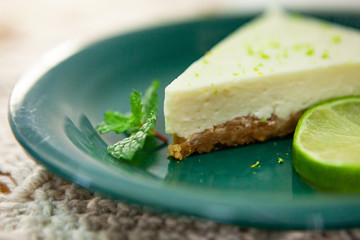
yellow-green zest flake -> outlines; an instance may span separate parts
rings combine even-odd
[[[250,55],[254,55],[254,51],[252,50],[251,46],[248,46],[247,49],[248,54]]]
[[[259,161],[258,160],[255,164],[251,165],[251,168],[254,168],[260,165]]]
[[[270,56],[266,54],[263,52],[260,53],[261,58],[266,59],[270,59]]]
[[[328,51],[324,51],[323,55],[322,53],[322,58],[325,59],[329,58],[329,56]]]
[[[315,50],[316,49],[312,49],[312,48],[308,50],[307,49],[306,55],[311,56],[314,54]]]
[[[341,36],[337,35],[332,37],[332,42],[336,43],[340,43],[341,41]]]

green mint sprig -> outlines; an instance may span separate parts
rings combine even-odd
[[[111,146],[109,146],[107,150],[109,154],[118,159],[131,160],[137,151],[143,148],[146,138],[151,135],[156,137],[167,143],[168,139],[155,130],[155,125],[157,117],[157,111],[158,101],[157,90],[159,86],[159,82],[155,80],[147,90],[144,96],[135,90],[133,90],[130,96],[130,100],[131,112],[127,114],[111,111],[105,112],[104,121],[97,125],[96,130],[101,134],[107,133],[113,131],[117,133],[121,133],[123,132],[129,135],[129,137],[125,138]]]

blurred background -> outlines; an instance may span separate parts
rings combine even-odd
[[[79,0],[75,1],[69,0],[34,0],[30,1],[22,0],[0,0],[0,75],[1,85],[0,92],[1,96],[8,96],[16,82],[24,72],[40,59],[40,57],[50,49],[67,40],[81,38],[95,38],[109,32],[120,32],[157,24],[165,24],[190,18],[210,16],[218,14],[248,14],[260,11],[271,5],[280,5],[287,8],[309,11],[345,11],[360,12],[360,0],[281,0],[274,1],[264,0],[183,0],[179,1],[161,0],[134,0],[130,1],[120,0]],[[1,123],[7,122],[7,106],[8,97],[1,97],[0,117]],[[5,131],[8,135],[10,130],[2,128],[1,132]]]
[[[0,69],[2,78],[6,74],[13,77],[19,74],[19,69],[23,68],[23,70],[38,58],[40,54],[60,43],[71,38],[94,36],[111,31],[123,31],[133,28],[154,24],[181,20],[190,17],[205,16],[227,12],[234,13],[246,13],[259,11],[270,5],[278,4],[292,9],[331,11],[335,10],[352,11],[360,10],[360,0],[280,0],[276,1],[260,0],[184,0],[180,1],[154,0],[134,0],[130,1],[120,0],[79,0],[75,1],[67,0],[13,0],[9,1],[3,0],[0,3]],[[10,64],[12,68],[4,68]]]
[[[244,13],[257,12],[271,5],[278,4],[293,9],[331,11],[337,10],[348,11],[360,11],[360,1],[356,0],[280,0],[276,1],[262,0],[184,0],[180,1],[158,0],[134,0],[130,1],[120,0],[79,0],[75,1],[67,0],[34,0],[30,1],[22,0],[1,0],[0,5],[0,78],[16,78],[47,50],[68,39],[94,36],[111,31],[125,31],[129,29],[155,24],[181,20],[190,17],[205,16],[227,12],[233,13]],[[10,86],[15,82],[11,81]]]

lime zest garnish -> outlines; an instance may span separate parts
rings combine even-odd
[[[332,42],[335,43],[340,43],[342,41],[341,36],[337,35],[336,35],[332,37]]]
[[[251,165],[251,168],[256,168],[254,167],[260,166],[258,165],[260,164],[258,160],[255,164]]]
[[[326,49],[322,55],[322,59],[328,59],[329,58],[329,54],[327,50]]]
[[[314,54],[315,50],[311,48],[312,49],[308,49],[306,53],[306,55],[311,56]]]

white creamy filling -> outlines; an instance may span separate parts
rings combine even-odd
[[[165,100],[165,110],[166,132],[170,134],[176,134],[181,137],[186,137],[214,126],[228,121],[240,116],[252,116],[262,119],[269,118],[273,114],[286,119],[291,113],[295,113],[305,109],[317,103],[330,98],[352,95],[360,95],[360,64],[345,64],[329,68],[315,69],[302,72],[268,76],[263,77],[260,81],[251,80],[242,82],[241,85],[227,83],[217,87],[201,88],[184,91],[173,89],[166,89],[167,102]]]
[[[360,34],[352,29],[330,24],[320,21],[278,13],[271,13],[261,17],[235,32],[217,45],[192,65],[166,88],[164,107],[166,129],[167,133],[185,137],[231,120],[240,116],[252,116],[262,119],[269,118],[273,113],[282,118],[286,118],[291,114],[305,109],[318,102],[335,97],[351,95],[360,95]]]

